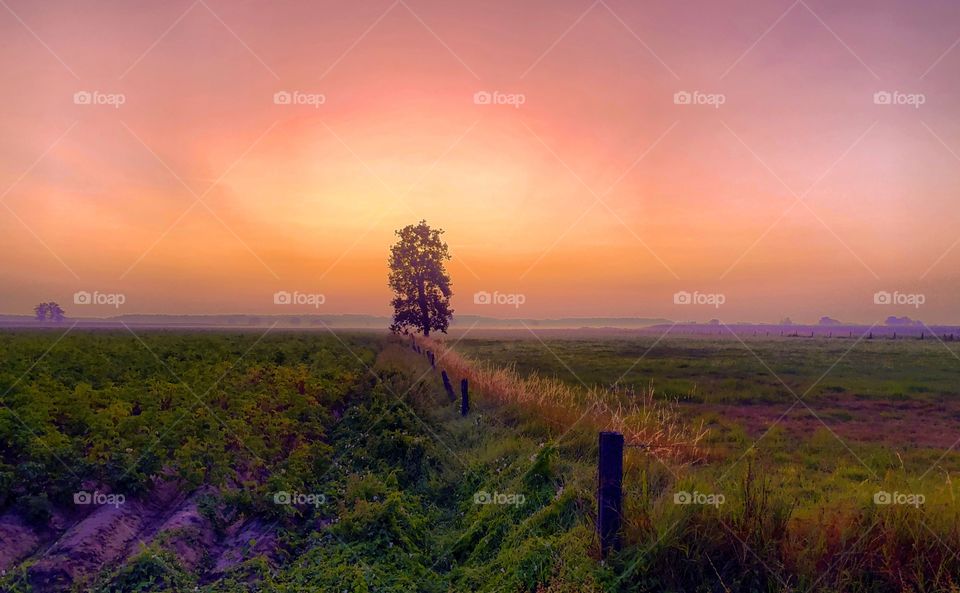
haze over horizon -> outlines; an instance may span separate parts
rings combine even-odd
[[[7,91],[0,121],[0,314],[28,314],[37,302],[56,300],[75,317],[127,314],[388,314],[387,253],[396,229],[422,219],[446,231],[456,313],[501,317],[632,317],[763,322],[835,319],[869,324],[896,315],[937,323],[958,323],[960,144],[960,4],[946,2],[737,1],[729,3],[590,1],[452,3],[435,0],[384,0],[347,5],[290,0],[274,4],[196,0],[132,6],[119,0],[82,3],[0,1],[1,71]],[[76,292],[124,296],[122,305],[73,303]],[[323,295],[323,303],[275,304],[276,292]],[[483,304],[476,292],[524,298]]]

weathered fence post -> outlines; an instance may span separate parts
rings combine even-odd
[[[431,351],[427,351],[427,357],[430,363],[432,368],[435,368],[435,360],[434,353]]]
[[[456,396],[448,375],[445,370],[441,370],[441,376],[443,383],[444,388],[451,402],[455,401]]]
[[[620,433],[604,431],[599,434],[598,479],[598,504],[597,529],[600,542],[601,558],[605,558],[610,550],[619,548],[619,535],[621,524],[624,436]]]
[[[466,416],[469,411],[468,379],[463,378],[460,385],[461,387],[461,415]]]

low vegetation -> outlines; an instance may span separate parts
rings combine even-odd
[[[461,340],[455,347],[460,353],[509,367],[522,377],[548,377],[574,388],[665,386],[664,402],[682,402],[674,411],[676,423],[698,426],[702,421],[709,431],[701,442],[706,460],[692,464],[663,463],[637,450],[628,452],[625,474],[625,549],[610,562],[618,580],[617,591],[956,591],[960,585],[960,503],[954,477],[960,469],[960,455],[952,447],[960,430],[955,378],[958,361],[949,344],[936,341],[768,340],[657,339],[652,337],[627,340]],[[941,445],[930,445],[931,433],[942,433]],[[742,421],[756,416],[756,425]]]
[[[449,353],[437,342],[420,342],[440,356],[435,369],[404,340],[373,335],[189,333],[151,332],[138,337],[126,332],[60,334],[52,331],[0,333],[0,563],[0,591],[199,591],[219,593],[246,591],[530,592],[763,591],[873,592],[957,591],[960,570],[960,510],[951,478],[959,460],[946,449],[837,438],[830,429],[857,420],[858,409],[805,432],[792,424],[755,435],[709,401],[676,403],[676,394],[651,389],[690,367],[710,366],[701,351],[717,345],[692,341],[664,343],[674,363],[635,376],[604,342],[495,343],[463,341]],[[623,546],[603,561],[594,535],[596,430],[621,428],[633,444],[625,458]],[[815,374],[811,352],[786,340],[751,344],[789,384]],[[940,397],[940,374],[909,373],[896,358],[882,358],[878,374],[904,376],[923,400]],[[439,369],[471,382],[471,413],[463,418],[441,384]],[[704,374],[715,385],[764,377],[769,370],[740,361]],[[903,356],[920,369],[947,367],[925,344]],[[860,389],[843,362],[831,382],[856,394]],[[587,385],[565,377],[567,363],[584,380]],[[90,505],[75,497],[82,492],[100,494]],[[631,347],[641,354],[651,346],[642,342]]]
[[[598,583],[600,570],[590,553],[590,467],[570,465],[546,440],[497,422],[479,400],[475,415],[463,420],[416,355],[374,336],[268,335],[145,333],[142,338],[123,332],[60,335],[51,333],[0,333],[4,361],[0,409],[3,492],[0,520],[2,591],[303,591],[469,591],[533,590],[550,582],[553,591],[588,591]]]
[[[435,339],[419,338],[420,348],[436,353],[437,364],[459,377],[467,379],[485,397],[502,404],[510,404],[537,410],[538,416],[563,430],[581,423],[597,430],[610,430],[622,433],[629,445],[644,447],[650,454],[673,461],[693,462],[701,459],[700,443],[706,434],[701,425],[693,425],[679,418],[674,407],[667,402],[655,400],[653,385],[634,388],[577,385],[546,377],[534,371],[522,376],[511,366],[503,366],[488,362],[472,360]]]

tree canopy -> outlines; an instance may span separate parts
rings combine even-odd
[[[445,261],[451,258],[446,244],[442,239],[443,229],[432,229],[424,219],[417,224],[407,226],[395,232],[400,239],[391,248],[389,263],[389,285],[395,294],[391,302],[394,309],[393,321],[389,329],[396,333],[409,333],[411,329],[427,336],[434,330],[446,333],[453,311],[449,305],[452,294],[450,278],[445,269]]]

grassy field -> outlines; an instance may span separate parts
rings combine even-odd
[[[658,339],[653,338],[586,340],[461,340],[456,348],[468,356],[512,366],[522,375],[548,376],[575,386],[617,387],[638,392],[653,389],[658,399],[677,403],[687,418],[704,420],[714,427],[714,437],[742,432],[747,440],[760,438],[772,425],[774,435],[785,432],[791,436],[805,438],[818,431],[832,432],[854,445],[883,444],[890,451],[913,454],[920,450],[949,449],[960,437],[960,348],[954,343],[945,343],[934,339],[920,340],[790,339],[758,340],[679,338]],[[943,461],[949,463],[955,459],[949,455]]]
[[[957,389],[960,365],[955,344],[934,340],[768,339],[650,338],[585,340],[539,339],[529,336],[516,340],[464,339],[454,346],[464,355],[513,367],[522,376],[549,377],[582,388],[615,387],[638,393],[652,391],[690,423],[703,423],[708,429],[701,462],[677,465],[638,452],[630,456],[626,476],[628,537],[643,554],[640,562],[650,569],[646,576],[684,590],[808,590],[851,591],[955,590],[960,575],[957,557],[960,510],[953,478],[960,469],[960,458],[954,446],[960,436]],[[724,504],[710,506],[671,505],[670,494],[695,493],[723,497]],[[676,559],[658,566],[657,553]]]
[[[930,401],[960,398],[960,343],[933,339],[919,340],[791,338],[775,339],[671,337],[659,340],[655,337],[584,340],[539,340],[527,335],[524,339],[502,340],[464,338],[456,347],[471,356],[515,365],[520,372],[552,375],[567,382],[606,385],[617,383],[642,388],[652,380],[663,397],[694,402],[750,404],[761,402],[794,402],[788,388],[807,399],[831,399],[843,394],[872,399],[914,399]]]
[[[442,358],[456,381],[463,375],[472,379],[472,412],[464,419],[445,393],[438,373],[403,340],[373,334],[116,332],[4,332],[0,342],[0,591],[339,591],[510,592],[771,591],[956,591],[960,576],[960,505],[951,479],[960,462],[950,446],[959,433],[950,376],[959,362],[943,344],[927,341],[782,340],[618,339],[578,340],[462,340],[454,346],[463,359]],[[601,562],[594,531],[597,430],[630,428],[632,445],[659,438],[660,447],[629,448],[626,457],[623,547]],[[705,427],[695,456],[669,450]],[[675,431],[664,437],[657,424],[670,424]]]

